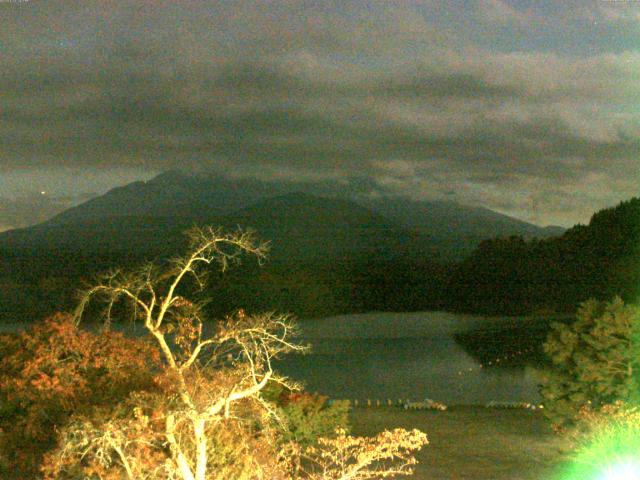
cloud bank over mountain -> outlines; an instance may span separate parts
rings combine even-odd
[[[213,170],[231,175],[263,178],[337,179],[364,174],[386,191],[407,194],[414,198],[442,198],[483,206],[541,224],[586,222],[591,212],[638,194],[640,146],[640,5],[633,2],[535,2],[492,0],[460,3],[432,1],[262,2],[117,2],[33,2],[0,4],[0,14],[7,20],[0,37],[6,55],[0,56],[0,176],[27,169],[33,175],[59,168],[78,172],[78,177],[118,169],[155,172],[177,167],[190,171]]]

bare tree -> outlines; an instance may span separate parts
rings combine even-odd
[[[87,304],[93,297],[99,296],[107,305],[106,318],[109,322],[113,305],[122,299],[132,306],[135,317],[141,319],[146,330],[155,339],[162,353],[167,376],[175,380],[175,391],[179,400],[174,409],[166,414],[164,431],[171,458],[183,480],[205,480],[207,473],[208,456],[211,452],[206,433],[208,426],[232,417],[234,404],[244,399],[252,399],[272,414],[269,404],[261,399],[260,391],[271,381],[280,382],[294,389],[285,378],[275,375],[271,361],[284,352],[303,351],[304,347],[292,342],[295,329],[290,316],[271,314],[249,316],[240,311],[237,315],[220,323],[214,334],[208,337],[203,335],[204,321],[202,307],[178,294],[179,287],[189,276],[200,289],[205,285],[208,266],[215,262],[224,270],[244,253],[252,254],[262,261],[267,251],[266,244],[257,243],[250,232],[226,234],[208,227],[191,229],[189,254],[171,261],[169,268],[163,270],[151,264],[131,273],[116,271],[104,276],[98,284],[85,291],[76,313],[77,320],[81,318]],[[233,381],[212,385],[202,373],[203,365],[223,367],[233,371]],[[176,430],[185,422],[189,424],[192,437],[187,443],[195,447],[191,453],[184,450],[184,440],[177,439]]]
[[[269,428],[262,428],[263,444],[255,442],[255,435],[246,433],[253,418],[262,417],[262,425],[277,424],[277,414],[271,403],[263,399],[263,390],[271,382],[278,382],[293,390],[298,386],[274,372],[272,362],[279,355],[289,352],[303,352],[306,348],[295,342],[296,327],[290,316],[270,313],[250,317],[242,311],[217,323],[212,334],[206,336],[203,306],[186,298],[179,293],[189,278],[197,288],[204,288],[208,266],[216,263],[223,271],[246,253],[264,259],[268,245],[256,242],[251,232],[228,234],[208,227],[193,229],[190,234],[189,254],[172,260],[165,268],[150,264],[129,273],[115,271],[103,276],[97,284],[84,292],[76,313],[78,322],[91,299],[98,298],[106,304],[105,318],[108,325],[115,304],[123,301],[129,305],[135,319],[142,322],[146,331],[159,347],[163,357],[157,382],[162,385],[160,395],[136,394],[123,403],[123,408],[134,413],[125,419],[107,415],[100,421],[81,418],[64,428],[50,478],[62,478],[60,464],[73,465],[91,458],[91,472],[99,478],[113,478],[102,474],[115,466],[125,478],[200,480],[219,478],[291,478],[293,448],[273,449],[267,452],[272,458],[264,463],[259,461],[260,445],[278,443],[269,441]],[[401,452],[416,450],[426,443],[426,435],[406,432],[404,436],[397,433],[370,443],[358,443],[368,454],[358,456],[358,465],[340,475],[327,462],[332,457],[327,451],[352,444],[342,435],[339,443],[324,442],[322,448],[304,453],[327,474],[320,477],[317,468],[305,475],[311,478],[367,478],[386,472],[381,478],[395,474],[408,473],[408,466],[415,460]],[[217,456],[232,455],[215,449],[221,443],[213,440],[222,432],[234,432],[233,444],[236,464],[241,459],[246,465],[227,474],[222,467],[217,472],[213,472]],[[392,469],[371,466],[398,457],[402,464]],[[399,448],[385,448],[381,443],[403,442]]]

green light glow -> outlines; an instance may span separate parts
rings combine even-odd
[[[578,450],[569,466],[559,475],[559,480],[640,480],[640,425],[636,424],[615,423],[593,436],[591,442]]]
[[[635,458],[630,460],[622,461],[608,467],[600,478],[603,480],[640,480],[640,464]]]

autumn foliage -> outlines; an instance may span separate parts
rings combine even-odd
[[[304,473],[304,478],[311,480],[340,479],[359,480],[368,480],[388,478],[394,478],[401,475],[409,475],[413,473],[412,466],[418,463],[412,453],[428,443],[426,434],[416,429],[409,431],[402,429],[397,429],[382,432],[374,437],[355,437],[347,435],[344,430],[338,429],[334,438],[321,438],[316,446],[307,447],[304,457],[309,460],[307,469]]]
[[[273,370],[273,360],[286,353],[303,352],[306,348],[296,342],[296,324],[290,316],[271,313],[249,315],[241,310],[214,323],[207,320],[202,305],[183,296],[182,283],[187,277],[198,287],[206,282],[206,266],[216,262],[224,270],[244,252],[263,258],[266,248],[247,233],[225,234],[209,228],[192,230],[190,252],[162,266],[149,264],[131,272],[109,272],[85,292],[74,318],[61,314],[19,335],[1,338],[0,403],[2,409],[0,447],[4,472],[15,478],[118,480],[244,480],[341,479],[362,480],[410,474],[415,460],[413,453],[428,442],[424,433],[399,429],[370,438],[349,437],[343,427],[348,410],[346,405],[329,406],[324,397],[299,393],[300,386]],[[131,312],[133,319],[144,326],[145,339],[132,339],[104,328],[93,334],[76,327],[90,301],[106,303],[105,326],[109,326],[112,312]],[[288,393],[273,398],[267,393],[276,389]]]
[[[127,338],[120,333],[106,330],[96,334],[79,329],[69,315],[59,314],[17,335],[5,335],[0,338],[0,454],[2,472],[12,472],[13,478],[35,478],[43,453],[55,446],[57,428],[66,423],[70,417],[100,406],[109,406],[119,403],[133,391],[152,391],[156,388],[153,379],[158,367],[159,357],[157,350],[145,340]]]

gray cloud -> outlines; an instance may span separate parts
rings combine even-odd
[[[22,168],[136,168],[156,171],[176,167],[221,170],[229,174],[271,177],[339,178],[364,172],[384,187],[418,197],[445,197],[485,206],[541,222],[573,223],[594,210],[638,193],[640,141],[640,54],[603,41],[589,54],[566,53],[560,43],[555,51],[530,49],[511,49],[501,36],[490,35],[476,26],[501,23],[505,29],[537,30],[541,12],[498,0],[485,0],[457,15],[448,2],[343,2],[339,7],[325,2],[264,2],[168,3],[153,9],[142,4],[125,2],[107,6],[93,2],[0,4],[9,21],[0,38],[9,53],[0,59],[0,174]],[[564,23],[569,30],[579,32],[591,18],[614,23],[630,34],[636,30],[630,12],[620,16],[594,6]]]

